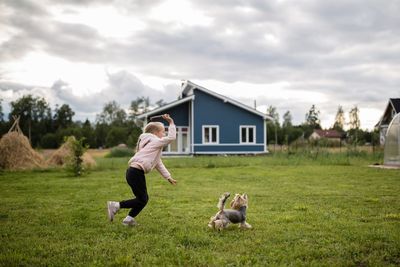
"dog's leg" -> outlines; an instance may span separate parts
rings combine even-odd
[[[223,220],[223,228],[227,228],[230,223],[230,221],[228,220]]]
[[[239,224],[239,228],[245,229],[249,229],[253,227],[252,226],[246,222],[241,223]]]

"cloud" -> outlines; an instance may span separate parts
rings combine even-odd
[[[18,99],[25,95],[31,94],[31,95],[45,98],[48,103],[53,107],[57,104],[59,105],[66,104],[70,105],[76,114],[76,119],[83,120],[87,118],[94,121],[96,114],[100,113],[105,104],[115,100],[119,104],[121,108],[128,110],[132,101],[142,96],[149,97],[152,104],[161,99],[167,102],[170,102],[177,99],[180,91],[180,88],[174,84],[166,84],[163,90],[158,90],[144,84],[134,75],[126,71],[120,71],[113,73],[108,73],[108,86],[96,93],[81,96],[73,93],[73,88],[66,82],[62,80],[57,80],[49,87],[41,87],[5,82],[0,82],[0,98],[9,103]],[[8,106],[4,112],[10,111]]]
[[[266,85],[265,93],[257,94],[261,106],[273,102],[280,108],[291,110],[293,114],[305,114],[313,100],[305,101],[294,98],[286,99],[286,90],[267,87],[271,84],[287,83],[291,92],[310,92],[329,100],[321,103],[326,114],[335,113],[338,105],[351,106],[356,104],[371,109],[381,109],[390,97],[399,97],[400,76],[400,1],[389,0],[384,3],[373,0],[339,0],[259,1],[221,0],[187,1],[174,10],[172,1],[125,1],[119,0],[49,1],[7,0],[0,3],[0,22],[3,26],[0,35],[0,81],[17,83],[7,64],[18,62],[30,54],[40,52],[74,63],[82,63],[106,68],[110,66],[124,71],[104,74],[100,79],[107,79],[107,85],[99,92],[99,88],[90,96],[78,96],[73,93],[72,82],[61,75],[52,79],[60,79],[47,89],[55,99],[69,103],[86,114],[100,111],[104,99],[113,99],[126,106],[130,99],[146,94],[153,99],[171,97],[165,92],[172,90],[174,95],[179,92],[178,84],[181,79],[197,80],[199,84],[212,79],[228,86],[237,82],[250,85]],[[171,85],[162,85],[164,91],[154,89],[138,78],[146,76],[171,81]],[[109,15],[106,26],[102,24],[103,17],[90,17],[98,12]],[[43,86],[26,85],[31,90],[45,90]],[[154,16],[159,10],[163,11],[162,16]]]

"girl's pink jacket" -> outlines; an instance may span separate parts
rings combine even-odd
[[[137,151],[135,155],[130,159],[128,163],[130,167],[135,167],[135,165],[139,165],[146,174],[155,168],[156,168],[165,179],[171,178],[171,175],[162,162],[161,157],[163,147],[167,145],[176,139],[176,128],[174,124],[169,125],[168,132],[168,136],[160,138],[153,134],[149,133],[144,133],[139,136]]]

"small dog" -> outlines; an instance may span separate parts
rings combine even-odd
[[[246,222],[246,211],[248,207],[248,198],[247,194],[239,195],[241,194],[236,194],[232,201],[231,201],[230,205],[232,209],[224,209],[225,203],[229,197],[231,193],[224,193],[220,198],[217,206],[219,209],[215,216],[211,217],[208,226],[211,228],[216,229],[220,231],[228,226],[230,223],[239,224],[239,228],[247,228],[245,229],[251,228],[251,225]]]

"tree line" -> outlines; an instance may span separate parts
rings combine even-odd
[[[279,122],[279,115],[274,106],[269,106],[266,113],[274,119],[268,122],[267,126],[268,138],[268,144],[289,145],[300,139],[307,140],[315,129],[322,129],[320,122],[320,112],[315,105],[312,105],[309,110],[305,115],[305,121],[299,125],[293,125],[291,112],[287,110],[284,114],[282,123]],[[356,105],[350,109],[348,114],[349,120],[347,123],[345,120],[345,112],[340,104],[339,104],[332,126],[327,130],[336,130],[342,137],[342,141],[347,144],[356,145],[363,145],[367,143],[373,145],[377,145],[379,142],[379,134],[378,130],[369,131],[360,129],[359,109]]]
[[[148,111],[150,106],[150,101],[148,97],[140,97],[132,101],[128,113],[121,108],[117,102],[113,101],[106,103],[100,113],[96,115],[95,122],[90,122],[87,118],[84,122],[73,120],[75,113],[68,104],[58,105],[52,110],[49,104],[44,98],[36,97],[32,95],[26,95],[10,103],[11,108],[7,121],[4,117],[2,102],[0,98],[0,135],[5,134],[12,125],[14,116],[20,117],[20,126],[23,132],[29,139],[33,147],[40,148],[58,148],[64,141],[64,137],[69,136],[74,136],[78,139],[84,138],[84,144],[92,148],[111,147],[124,143],[130,146],[135,146],[138,137],[141,133],[141,125],[135,119],[138,114]],[[154,104],[160,106],[165,104],[161,99]]]
[[[68,104],[58,105],[52,110],[45,99],[31,95],[26,95],[10,103],[11,108],[7,121],[4,117],[3,106],[0,98],[0,135],[6,133],[11,126],[14,116],[20,116],[20,126],[25,135],[29,138],[33,147],[40,148],[58,148],[64,141],[64,137],[74,135],[77,139],[84,138],[85,144],[93,148],[106,147],[112,147],[122,143],[134,147],[141,132],[141,123],[135,119],[137,115],[149,110],[151,106],[161,106],[166,104],[162,99],[151,105],[149,97],[138,97],[131,102],[128,112],[121,108],[117,102],[113,101],[106,103],[100,113],[96,115],[95,121],[91,122],[87,119],[83,122],[73,120],[75,113]],[[299,125],[293,125],[290,111],[284,112],[282,124],[275,106],[269,106],[266,112],[274,120],[267,122],[268,144],[288,145],[299,139],[307,139],[315,129],[321,129],[319,116],[320,112],[314,104],[305,115],[305,121]],[[331,128],[336,130],[342,134],[347,143],[353,144],[378,143],[379,134],[375,131],[364,131],[360,129],[359,110],[355,105],[349,112],[349,122],[345,123],[345,114],[342,106],[339,106]],[[348,131],[343,129],[348,125]]]

